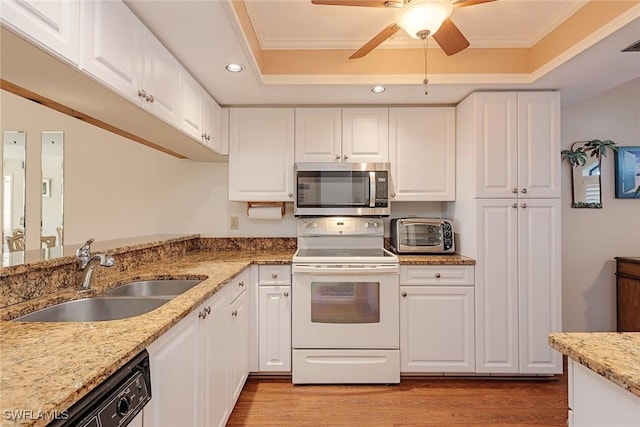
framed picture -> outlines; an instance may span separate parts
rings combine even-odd
[[[42,197],[51,197],[51,179],[47,178],[46,178],[42,180]]]
[[[615,198],[638,198],[640,201],[640,191],[637,191],[640,185],[640,146],[629,146],[625,147],[618,147],[615,157]]]

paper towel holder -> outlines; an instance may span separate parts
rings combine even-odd
[[[285,214],[285,202],[247,202],[247,208],[246,213],[248,217],[249,215],[249,210],[253,207],[280,207],[282,216],[286,215]]]

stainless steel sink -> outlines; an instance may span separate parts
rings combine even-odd
[[[82,322],[105,321],[122,319],[141,315],[149,312],[157,308],[171,300],[170,297],[141,298],[95,297],[70,301],[54,305],[22,316],[14,319],[12,321],[29,322]]]
[[[202,282],[200,279],[190,280],[150,280],[133,282],[122,285],[108,291],[104,294],[111,296],[144,297],[151,296],[161,296],[174,297],[188,290]]]

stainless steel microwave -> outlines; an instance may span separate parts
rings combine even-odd
[[[342,163],[298,162],[294,167],[295,186],[294,211],[294,216],[388,216],[390,212],[389,194],[390,168],[389,163]]]
[[[453,224],[449,220],[437,218],[393,218],[390,223],[391,250],[396,253],[401,254],[426,254],[431,253],[438,254],[455,253],[455,244]]]

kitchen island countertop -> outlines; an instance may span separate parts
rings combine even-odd
[[[613,332],[596,332],[594,333],[554,333],[549,335],[549,343],[551,347],[635,395],[640,397],[640,333],[636,332],[621,333]]]

